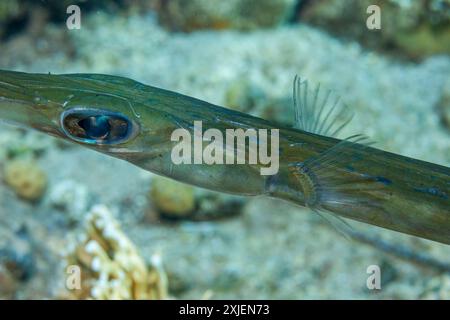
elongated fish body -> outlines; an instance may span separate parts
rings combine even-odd
[[[53,75],[0,71],[0,119],[14,122],[84,146],[111,156],[125,160],[149,171],[204,188],[241,195],[263,195],[283,199],[319,211],[331,212],[340,216],[444,243],[450,244],[450,168],[386,152],[349,140],[342,140],[319,134],[317,129],[308,131],[286,127],[242,113],[223,108],[177,93],[145,85],[129,79],[109,75],[83,74]],[[180,128],[192,133],[194,121],[201,121],[203,130],[213,128],[223,132],[227,129],[279,129],[279,171],[273,175],[261,175],[262,164],[173,164],[172,151],[178,142],[171,140],[173,131]]]

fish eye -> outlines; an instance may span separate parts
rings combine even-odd
[[[64,112],[61,116],[61,124],[64,131],[68,137],[76,141],[91,144],[118,144],[127,141],[133,137],[136,130],[137,125],[125,116],[121,114],[108,111],[92,109],[72,109]]]
[[[93,116],[82,119],[78,121],[78,126],[83,129],[85,134],[88,138],[95,139],[105,139],[111,131],[110,117],[101,115],[103,116]]]

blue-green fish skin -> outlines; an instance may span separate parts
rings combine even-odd
[[[301,205],[306,205],[307,191],[300,181],[304,171],[292,171],[304,164],[311,163],[311,171],[317,170],[319,177],[322,171],[333,177],[330,181],[339,181],[337,185],[317,186],[312,182],[313,191],[319,194],[321,208],[337,215],[443,243],[450,244],[450,168],[410,158],[368,147],[360,147],[356,144],[349,143],[339,150],[343,156],[329,162],[326,168],[311,159],[321,159],[326,151],[339,144],[340,140],[278,125],[272,122],[210,104],[206,102],[173,92],[145,85],[129,79],[110,75],[82,74],[53,75],[0,71],[0,118],[18,123],[132,163],[142,168],[183,182],[218,191],[243,195],[260,195],[280,198]],[[179,127],[190,130],[194,120],[202,120],[204,130],[211,128],[222,130],[229,128],[280,129],[280,170],[276,176],[261,176],[259,165],[172,165],[171,151],[175,143],[170,138],[172,132]],[[74,109],[85,110],[98,110],[124,116],[136,131],[128,140],[118,144],[92,144],[74,141],[62,127],[61,117],[64,113]]]

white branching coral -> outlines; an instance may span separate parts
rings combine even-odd
[[[167,298],[167,278],[162,267],[161,257],[157,254],[153,256],[148,267],[134,245],[121,230],[119,224],[113,217],[107,207],[103,205],[95,205],[86,216],[86,234],[81,237],[80,242],[68,257],[68,265],[80,266],[81,285],[79,289],[71,290],[71,297],[82,299],[162,299]]]

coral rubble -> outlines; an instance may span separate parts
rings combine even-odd
[[[81,287],[69,290],[69,297],[81,299],[163,299],[167,298],[167,278],[162,268],[160,257],[156,255],[151,259],[149,268],[133,244],[121,230],[118,223],[105,205],[95,205],[86,217],[86,233],[82,235],[80,241],[72,252],[68,254],[67,266],[71,268],[79,266],[81,273]]]

